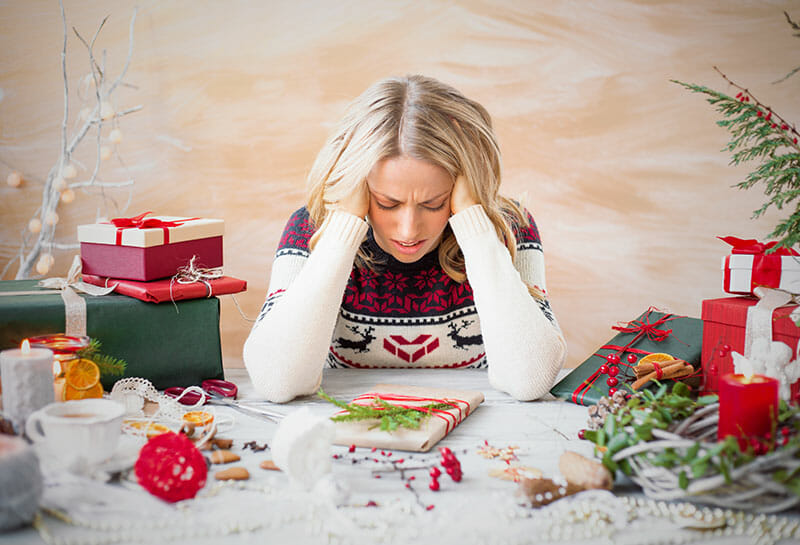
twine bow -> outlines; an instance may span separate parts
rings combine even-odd
[[[212,268],[203,268],[196,265],[197,256],[192,256],[187,266],[179,268],[177,273],[171,278],[170,285],[170,299],[175,302],[172,289],[175,283],[182,284],[189,284],[197,282],[203,283],[206,287],[208,291],[206,298],[213,297],[213,288],[210,281],[221,278],[223,275],[222,267]]]

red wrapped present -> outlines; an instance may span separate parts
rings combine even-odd
[[[701,359],[704,379],[704,387],[709,393],[718,391],[719,380],[722,375],[735,372],[731,352],[744,353],[748,309],[756,305],[759,300],[755,297],[728,297],[702,301],[703,338]],[[777,308],[773,313],[772,326],[772,340],[786,343],[793,351],[797,349],[800,330],[788,315],[798,306],[794,304]],[[792,399],[796,401],[800,400],[800,380],[792,385],[791,392]]]
[[[85,283],[106,287],[115,286],[114,292],[148,302],[157,303],[209,297],[242,292],[246,290],[246,281],[227,276],[201,281],[187,283],[175,281],[173,278],[144,282],[123,279],[107,278],[87,274],[83,274],[82,278]]]
[[[722,261],[723,279],[723,290],[728,293],[737,294],[753,294],[753,288],[760,286],[784,290],[792,293],[800,293],[800,255],[795,250],[788,248],[779,248],[768,254],[766,252],[774,247],[778,242],[761,243],[754,239],[742,239],[730,237],[717,237],[733,246],[731,255],[725,256]]]
[[[164,217],[145,217],[149,212],[130,218],[115,218],[108,222],[78,226],[78,239],[81,245],[82,269],[84,273],[97,276],[143,281],[148,281],[172,276],[195,255],[200,266],[210,268],[223,266],[223,239],[224,221],[219,219]]]

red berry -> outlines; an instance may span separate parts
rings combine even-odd
[[[439,449],[440,453],[444,456],[445,455],[452,454],[452,450],[447,447],[440,447]]]
[[[338,459],[339,457],[339,455],[337,454],[333,454],[332,456],[334,459]]]
[[[433,510],[435,506],[432,504],[431,504],[426,507],[427,512],[428,511]]]
[[[450,453],[451,454],[444,455],[441,462],[444,467],[450,467],[458,463],[457,459]]]
[[[429,486],[430,490],[434,491],[438,491],[440,489],[440,485],[437,479],[434,478],[430,480]]]
[[[385,451],[381,451],[381,455],[386,456],[386,452]]]
[[[411,487],[410,483],[406,482],[408,483],[405,483],[405,487],[410,489]]]
[[[783,436],[785,437],[790,435],[791,431],[788,426],[783,426],[780,431]]]
[[[718,366],[712,363],[708,367],[709,373],[712,375],[716,375],[718,371]]]
[[[609,377],[606,381],[607,385],[611,387],[613,387],[617,386],[618,382],[618,379],[615,377]]]
[[[771,128],[776,128],[777,126],[777,124],[773,123],[771,124]]]
[[[604,364],[600,366],[598,370],[600,374],[607,374],[609,369],[609,366]]]
[[[617,389],[618,388],[610,387],[608,392],[609,396],[613,396],[616,393]]]
[[[404,458],[400,458],[400,459],[395,460],[395,463],[402,463],[404,462]]]
[[[416,479],[416,477],[412,475],[413,476],[411,476],[407,479],[410,481],[412,481]]]
[[[390,452],[386,454],[387,457],[391,457],[393,453],[391,452]]]
[[[786,130],[788,129],[788,125],[784,124],[782,124],[781,127],[782,130]]]
[[[379,479],[381,478],[381,475],[378,474],[374,476],[374,478]]]
[[[632,364],[636,362],[637,360],[637,359],[636,355],[631,353],[632,354],[628,354],[627,359],[628,362]]]
[[[723,358],[725,358],[728,354],[729,353],[723,350],[719,350],[718,353],[718,357]]]
[[[611,354],[609,357],[609,359],[610,363],[615,364],[619,364],[621,360],[618,354]]]
[[[349,451],[350,453],[354,452],[356,449],[356,447],[353,443],[351,446],[350,444]]]
[[[781,444],[782,446],[786,446],[788,444],[789,438],[787,437],[783,437]]]
[[[582,440],[585,438],[585,429],[582,429],[578,431],[578,438]]]
[[[372,447],[371,452],[375,452],[377,449],[377,447]]]
[[[793,139],[793,143],[796,144],[797,144],[798,140],[796,137]]]
[[[732,347],[728,344],[726,344],[722,346],[722,350],[723,350],[726,352],[730,352],[732,349]]]
[[[608,372],[609,376],[613,377],[617,376],[619,372],[619,368],[615,366],[611,366],[610,368],[609,366]]]
[[[762,112],[760,111],[757,112],[757,117],[760,117],[758,118],[762,117]]]
[[[459,472],[455,473],[452,474],[451,477],[454,482],[460,482],[462,479],[462,474],[459,470]]]
[[[375,501],[371,500],[369,500],[366,505],[368,507],[377,507],[378,505]]]
[[[441,474],[441,470],[440,472],[439,468],[434,466],[429,472],[429,475],[433,478],[438,478]]]

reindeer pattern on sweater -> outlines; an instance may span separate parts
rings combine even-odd
[[[436,249],[414,263],[400,263],[376,244],[370,228],[361,246],[373,257],[376,264],[375,270],[353,266],[343,294],[327,357],[327,366],[358,368],[401,367],[467,368],[485,368],[487,364],[480,323],[469,280],[462,283],[455,282],[440,268]],[[282,235],[273,265],[270,292],[259,316],[259,321],[267,315],[302,268],[309,255],[308,242],[314,231],[305,208],[301,208],[291,216]],[[529,213],[530,226],[514,228],[517,239],[517,254],[514,264],[525,282],[544,291],[544,267],[539,233]],[[548,301],[539,301],[539,310],[556,326]]]

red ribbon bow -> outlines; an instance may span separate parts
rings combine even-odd
[[[635,333],[634,337],[624,346],[606,345],[600,348],[614,351],[619,355],[627,352],[645,355],[651,353],[631,347],[645,336],[652,341],[661,342],[672,336],[672,329],[662,329],[658,327],[679,317],[671,314],[665,314],[654,322],[650,322],[650,314],[658,309],[650,307],[640,320],[633,320],[623,325],[612,326],[613,330],[628,334]],[[583,404],[584,395],[591,389],[602,373],[599,367],[594,373],[579,384],[572,394],[572,401],[577,404]],[[619,365],[631,368],[632,366],[620,361]],[[597,357],[606,357],[596,352]]]
[[[126,229],[136,228],[141,229],[160,228],[163,230],[164,244],[169,244],[169,228],[179,226],[188,221],[196,220],[200,218],[189,218],[181,220],[163,220],[156,218],[145,218],[145,216],[153,212],[148,211],[139,215],[131,217],[123,217],[110,219],[110,223],[117,227],[115,245],[121,245],[122,237],[122,232]]]
[[[725,237],[716,237],[729,244],[733,247],[732,254],[748,254],[757,255],[764,254],[769,250],[773,249],[778,244],[777,240],[765,243],[760,242],[756,239],[742,239],[731,236]],[[791,248],[781,247],[770,253],[773,255],[798,256],[798,252]]]

